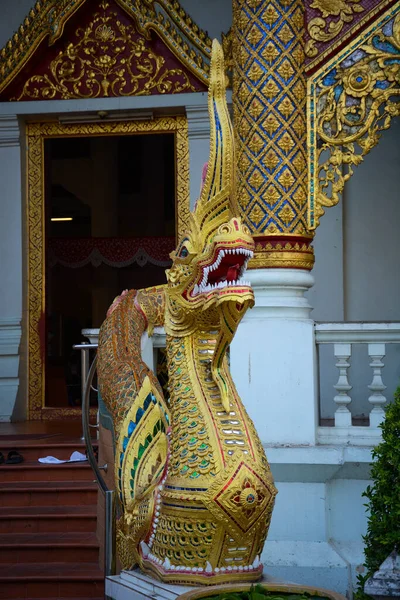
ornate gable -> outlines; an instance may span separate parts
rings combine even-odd
[[[355,38],[391,6],[396,4],[398,0],[305,0],[305,16],[306,20],[305,37],[306,70],[311,73],[324,64],[339,50]]]
[[[211,40],[190,19],[180,7],[178,2],[127,0],[43,0],[37,3],[13,37],[1,51],[0,80],[0,100],[32,100],[86,98],[159,94],[201,91],[206,89],[208,77]]]

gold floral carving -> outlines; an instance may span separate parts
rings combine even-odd
[[[324,208],[337,204],[346,182],[353,173],[353,166],[357,166],[378,142],[382,131],[389,128],[392,118],[400,114],[400,4],[388,11],[354,42],[345,48],[339,55],[319,71],[308,83],[309,187],[309,228],[314,229],[318,226],[320,217],[324,214]]]
[[[310,7],[321,11],[321,17],[316,17],[310,20],[307,26],[308,32],[311,38],[307,43],[305,49],[305,54],[309,57],[315,57],[318,53],[316,42],[326,42],[330,41],[339,35],[345,23],[351,23],[355,14],[365,11],[363,7],[360,3],[361,0],[312,0]],[[327,20],[328,17],[336,17],[336,20]]]
[[[29,351],[28,366],[28,403],[30,419],[58,419],[63,417],[78,416],[80,409],[67,408],[63,409],[44,408],[44,361],[40,334],[45,312],[45,252],[44,248],[45,232],[44,209],[44,139],[60,137],[131,135],[145,133],[171,133],[175,134],[176,170],[176,195],[177,235],[181,236],[186,229],[190,213],[189,202],[189,152],[186,116],[157,118],[151,121],[106,122],[83,124],[62,124],[58,122],[27,123],[27,192],[28,280],[28,347]]]
[[[77,43],[70,43],[64,51],[60,51],[49,67],[49,74],[31,76],[26,82],[20,95],[16,100],[27,97],[33,99],[51,99],[60,95],[62,99],[81,98],[95,98],[101,96],[147,95],[153,92],[160,94],[168,93],[191,92],[196,91],[183,69],[166,69],[165,58],[154,53],[147,45],[144,36],[139,37],[133,26],[126,26],[118,20],[116,13],[106,12],[111,3],[104,0],[99,5],[101,11],[94,13],[94,17],[87,27],[76,29],[74,36]]]
[[[114,0],[127,14],[134,18],[138,31],[148,39],[152,29],[164,40],[167,46],[189,71],[204,83],[208,82],[209,65],[211,53],[211,41],[205,32],[194,23],[188,14],[183,10],[178,1],[160,0],[146,0],[142,2],[135,0]],[[70,18],[87,0],[38,0],[13,36],[0,51],[0,92],[4,90],[15,78],[43,40],[48,37],[49,45],[53,45],[62,34],[65,25]]]
[[[350,0],[342,0],[339,2],[336,0],[316,0],[314,8],[321,11],[321,16],[312,18],[307,24],[307,32],[310,38],[306,44],[305,51],[309,60],[305,66],[305,71],[310,72],[314,71],[317,65],[324,63],[329,55],[330,57],[338,47],[343,45],[356,38],[359,31],[363,30],[366,24],[381,15],[384,10],[393,4],[393,0],[381,0],[376,4],[374,8],[365,7],[355,4]],[[327,35],[329,39],[321,39]],[[354,18],[356,14],[360,16],[356,19]],[[347,23],[349,27],[344,30]],[[345,14],[341,19],[341,13]],[[331,18],[330,22],[327,21]]]

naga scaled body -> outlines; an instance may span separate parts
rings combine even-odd
[[[120,505],[117,545],[122,566],[127,569],[137,564],[146,572],[166,582],[186,584],[211,584],[236,581],[255,581],[262,575],[260,556],[268,529],[276,492],[262,445],[238,395],[230,375],[226,352],[243,315],[254,303],[253,290],[243,277],[255,243],[234,211],[233,144],[231,126],[225,100],[225,86],[222,50],[214,41],[210,80],[209,107],[211,122],[211,147],[206,179],[187,231],[172,256],[173,263],[164,286],[129,292],[116,301],[101,329],[98,352],[100,389],[104,401],[113,418],[116,441],[115,478]],[[140,341],[143,333],[161,325],[165,326],[170,397],[164,400],[158,380],[140,358]]]

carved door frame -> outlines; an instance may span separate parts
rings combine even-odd
[[[44,165],[44,141],[49,138],[70,137],[85,137],[145,134],[174,133],[175,139],[176,201],[176,229],[178,237],[185,229],[189,212],[189,149],[187,120],[185,115],[159,117],[151,120],[136,121],[85,123],[62,123],[58,121],[34,122],[26,123],[27,161],[27,272],[28,288],[27,292],[28,322],[28,420],[52,420],[70,418],[78,418],[81,414],[81,408],[45,407],[45,243],[44,192],[45,188]]]

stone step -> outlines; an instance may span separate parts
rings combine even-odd
[[[88,462],[86,461],[81,463],[70,463],[55,465],[42,464],[35,462],[24,462],[17,465],[0,465],[0,485],[4,482],[39,481],[92,481],[94,478],[92,470]]]
[[[2,564],[0,575],[0,599],[33,598],[39,599],[58,598],[70,598],[75,600],[79,597],[87,599],[102,597],[104,592],[104,575],[96,563],[55,563],[48,564],[31,564],[27,563],[11,564]]]
[[[0,534],[0,563],[37,563],[64,562],[66,563],[83,562],[93,563],[99,560],[99,545],[95,533],[76,532],[61,533],[32,533],[28,534],[18,533]]]
[[[34,506],[30,507],[12,507],[0,511],[0,534],[13,533],[77,532],[94,532],[96,528],[96,506],[56,506],[38,507]]]

